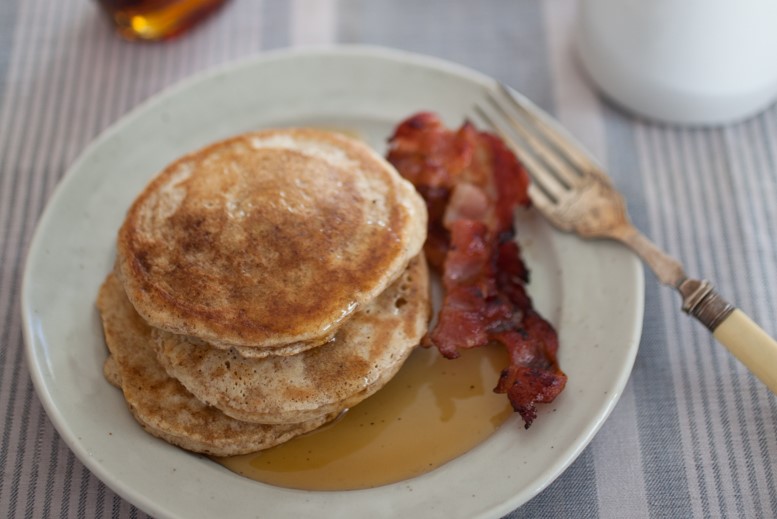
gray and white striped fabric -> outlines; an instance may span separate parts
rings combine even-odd
[[[559,118],[603,162],[629,201],[634,223],[686,264],[688,271],[710,279],[773,336],[777,331],[777,108],[773,107],[754,119],[725,128],[702,130],[677,129],[636,120],[602,102],[583,78],[573,56],[572,34],[575,14],[574,0],[491,0],[477,3],[465,0],[232,0],[223,10],[187,36],[162,45],[132,44],[117,39],[92,0],[3,0],[0,11],[0,517],[145,517],[144,513],[115,495],[78,462],[56,433],[35,394],[24,358],[19,308],[20,282],[27,247],[38,217],[58,180],[83,148],[105,128],[144,99],[181,78],[219,64],[269,49],[308,44],[372,43],[434,55],[470,66],[512,85]],[[629,383],[613,414],[589,447],[559,479],[509,517],[775,517],[777,509],[777,400],[705,332],[678,312],[679,300],[647,274],[645,322],[639,354]]]

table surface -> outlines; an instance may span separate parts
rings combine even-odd
[[[599,158],[627,198],[634,223],[684,264],[689,272],[709,279],[774,336],[777,331],[777,168],[777,107],[743,123],[711,129],[674,128],[638,120],[603,101],[591,88],[574,58],[574,0],[517,1],[416,0],[235,0],[187,36],[165,44],[132,44],[116,37],[93,1],[5,0],[0,3],[0,429],[0,517],[145,517],[144,513],[114,494],[76,459],[55,431],[36,395],[25,363],[19,306],[24,261],[35,224],[57,182],[86,145],[115,120],[154,93],[191,74],[262,51],[293,46],[340,43],[369,43],[424,53],[464,64],[510,84],[553,114]],[[679,312],[679,298],[646,273],[644,328],[638,356],[629,382],[615,410],[588,448],[559,478],[509,517],[770,517],[777,509],[777,400],[698,325]]]

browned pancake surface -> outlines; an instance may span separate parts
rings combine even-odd
[[[324,343],[352,312],[382,292],[404,269],[421,248],[426,232],[426,208],[413,189],[383,159],[360,142],[330,133],[298,129],[250,133],[215,144],[175,162],[150,183],[131,208],[118,236],[119,275],[134,307],[150,324],[174,333],[192,336],[216,345],[269,348],[295,343],[306,346]]]
[[[99,291],[97,305],[102,318],[105,337],[110,353],[104,368],[105,377],[113,384],[121,386],[126,401],[134,417],[149,433],[188,450],[219,456],[224,456],[248,453],[271,447],[320,426],[335,416],[323,416],[301,424],[265,425],[242,422],[229,417],[217,409],[200,402],[176,380],[168,375],[158,362],[151,344],[151,329],[137,313],[127,299],[117,278],[111,273]]]
[[[412,261],[406,271],[391,286],[340,328],[333,341],[314,349],[293,356],[262,359],[245,358],[236,352],[213,348],[164,331],[154,330],[160,361],[170,374],[180,381],[198,398],[241,420],[265,423],[287,423],[304,421],[353,406],[379,389],[396,373],[426,331],[429,317],[428,270],[422,255]]]

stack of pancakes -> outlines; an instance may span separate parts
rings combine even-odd
[[[320,426],[381,388],[396,373],[425,332],[429,317],[428,274],[421,250],[426,234],[426,208],[420,196],[380,156],[360,142],[338,134],[308,129],[285,129],[248,133],[214,144],[172,163],[147,186],[131,207],[119,232],[115,268],[100,289],[97,303],[109,352],[104,368],[106,378],[121,389],[133,415],[148,432],[189,450],[222,456],[265,449]]]

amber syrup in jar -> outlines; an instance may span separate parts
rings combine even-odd
[[[223,5],[228,0],[98,0],[98,2],[111,18],[118,32],[124,37],[131,40],[163,40],[175,37],[187,31]]]

